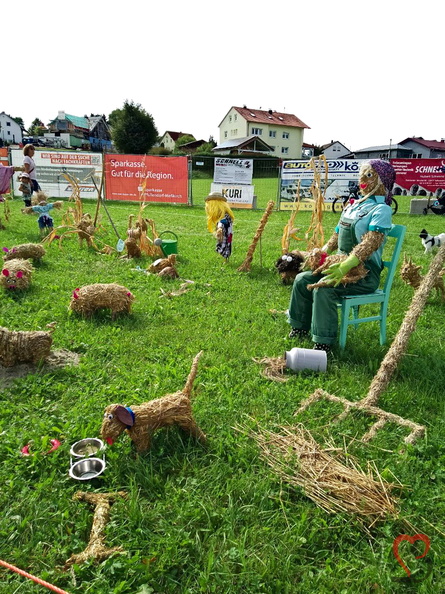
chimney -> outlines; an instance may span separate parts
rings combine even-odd
[[[273,113],[271,109],[269,109],[268,112],[271,116],[272,114]]]
[[[65,120],[66,118],[65,113],[66,112],[58,110],[58,119],[61,120]]]

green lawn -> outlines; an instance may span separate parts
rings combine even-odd
[[[6,386],[1,395],[0,440],[0,558],[74,594],[283,593],[445,592],[444,463],[445,304],[431,296],[398,368],[380,402],[382,408],[427,426],[427,437],[413,446],[403,445],[405,430],[388,425],[366,447],[357,441],[373,420],[354,414],[337,424],[331,423],[339,408],[326,402],[309,408],[300,418],[321,445],[328,439],[357,457],[363,466],[372,459],[385,477],[394,474],[406,487],[400,494],[400,517],[377,525],[367,535],[356,518],[344,514],[328,515],[302,493],[279,481],[260,457],[256,443],[238,428],[262,427],[279,431],[279,426],[296,423],[294,413],[300,402],[318,388],[356,401],[364,396],[389,346],[379,346],[377,324],[365,324],[349,332],[346,350],[329,360],[326,374],[296,373],[284,385],[266,380],[252,357],[277,357],[298,344],[287,339],[289,329],[284,314],[271,314],[269,310],[286,310],[291,288],[281,285],[274,269],[287,212],[273,212],[248,274],[238,272],[263,212],[236,211],[233,257],[227,266],[214,251],[215,241],[207,231],[203,207],[148,206],[146,212],[160,232],[169,229],[178,234],[180,279],[170,281],[140,273],[152,260],[126,261],[81,247],[73,236],[50,246],[41,264],[36,265],[31,288],[22,294],[0,293],[0,325],[13,330],[43,330],[48,322],[57,322],[52,349],[66,349],[81,354],[80,365],[49,372],[43,368]],[[131,406],[182,389],[194,355],[203,350],[193,394],[193,412],[209,443],[201,446],[174,429],[158,431],[149,453],[136,456],[126,435],[106,450],[107,469],[94,483],[80,483],[68,478],[70,445],[81,438],[98,436],[105,406],[115,402]],[[64,573],[62,567],[72,553],[79,553],[87,546],[94,508],[71,499],[78,489],[93,492],[127,491],[129,497],[114,504],[106,535],[106,546],[122,546],[126,554],[114,556],[98,565],[89,562]],[[86,320],[67,312],[74,288],[97,282],[119,282],[136,295],[132,314],[114,320],[105,312]],[[425,226],[432,234],[444,231],[441,216],[408,216],[409,200],[404,198],[394,221],[408,226],[404,251],[426,270],[432,257],[424,255],[418,233]],[[20,214],[21,200],[11,202],[11,219],[1,233],[2,247],[39,240],[36,218]],[[403,542],[399,550],[417,581],[408,579],[391,552],[394,538],[401,534],[426,533],[432,547],[424,559],[415,560],[416,547]],[[414,293],[396,276],[388,323],[389,342],[395,336]],[[43,588],[12,572],[0,568],[0,593],[38,593]],[[107,206],[123,239],[129,214],[137,214],[138,205],[112,203]],[[98,238],[114,246],[117,240],[104,212]],[[160,290],[177,289],[185,278],[195,282],[186,294],[167,300]],[[327,211],[323,220],[326,236],[331,235],[338,217]],[[310,212],[296,215],[303,236],[310,222]],[[55,453],[42,455],[54,437],[63,443]],[[277,195],[268,195],[269,188],[258,196],[260,209]],[[21,447],[32,442],[33,457],[21,457]],[[204,182],[197,204],[202,204],[211,182]],[[94,204],[85,201],[84,210],[93,213]],[[304,241],[291,247],[305,249]],[[53,214],[57,225],[62,214]]]

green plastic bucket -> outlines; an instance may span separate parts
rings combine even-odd
[[[161,247],[163,252],[166,257],[172,254],[178,254],[178,237],[174,232],[170,231],[165,231],[159,234],[160,239],[161,238],[162,242]],[[163,235],[167,233],[173,235],[175,239],[163,239]]]

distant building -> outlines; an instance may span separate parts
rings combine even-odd
[[[392,145],[385,145],[369,147],[354,151],[344,156],[344,158],[363,159],[376,159],[387,160],[391,158],[412,158],[412,151],[410,148],[397,144]]]
[[[251,155],[267,155],[274,156],[274,147],[271,146],[265,143],[259,136],[254,135],[248,137],[229,140],[221,143],[212,149],[215,154],[222,155],[240,155],[244,153]]]
[[[404,147],[409,148],[412,152],[412,158],[445,158],[445,139],[441,139],[441,141],[431,140],[425,140],[421,137],[410,137],[398,143]]]
[[[4,143],[8,143],[19,144],[22,142],[22,129],[20,125],[10,116],[4,112],[0,112],[0,137]]]
[[[89,142],[93,151],[101,151],[105,149],[110,149],[112,144],[111,139],[111,133],[108,124],[104,115],[99,116],[91,116],[87,118],[89,123]]]
[[[44,134],[45,139],[53,140],[55,146],[64,146],[68,148],[78,148],[87,147],[93,150],[101,151],[105,148],[111,148],[111,134],[105,116],[101,116],[81,117],[67,114],[63,111],[59,111],[58,116],[48,124],[49,132]]]
[[[267,146],[272,149],[271,155],[286,159],[299,159],[302,155],[304,129],[309,127],[296,116],[272,110],[265,110],[251,109],[246,106],[240,107],[232,106],[219,125],[220,133],[220,144],[213,150],[220,153],[223,146],[227,146],[228,142],[245,140],[253,137],[258,138]]]
[[[352,152],[347,147],[340,142],[331,140],[331,142],[327,144],[321,146],[322,153],[326,158],[330,160],[337,159],[341,159]]]
[[[161,138],[159,142],[159,146],[167,149],[173,151],[175,147],[177,140],[182,136],[190,136],[194,138],[192,134],[187,133],[170,131],[166,131]]]

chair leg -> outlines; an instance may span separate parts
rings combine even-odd
[[[382,345],[386,344],[386,338],[387,340],[386,333],[387,311],[387,305],[386,303],[382,303],[380,310],[380,314],[381,318],[380,323],[380,344]]]
[[[346,344],[348,324],[350,312],[350,307],[347,301],[343,301],[341,307],[341,318],[339,338],[339,345],[341,350],[344,350]]]

